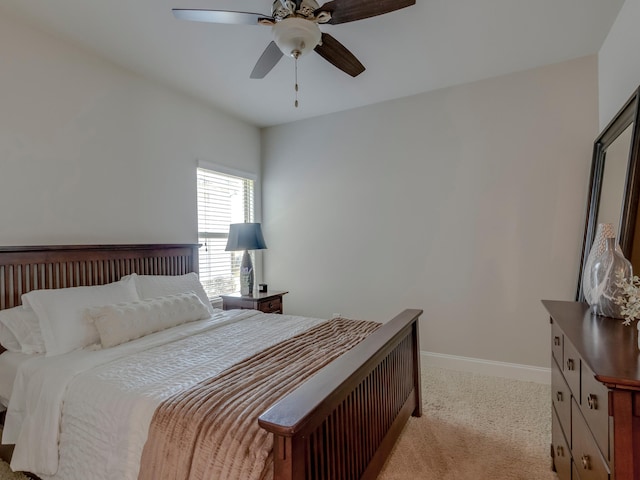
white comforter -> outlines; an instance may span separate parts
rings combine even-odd
[[[186,324],[108,349],[82,350],[55,357],[38,357],[24,363],[18,371],[8,409],[2,443],[16,443],[11,465],[13,469],[33,472],[45,480],[137,479],[139,461],[153,413],[160,402],[175,393],[214,375],[254,353],[318,324],[324,320],[284,315],[268,315],[250,310],[216,311],[210,319]]]

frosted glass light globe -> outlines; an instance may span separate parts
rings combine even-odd
[[[321,37],[321,31],[317,24],[311,21],[302,18],[290,17],[277,22],[272,28],[273,35],[275,43],[279,47],[283,54],[293,57],[305,55],[311,51],[320,43]]]

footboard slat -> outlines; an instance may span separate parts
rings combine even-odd
[[[275,480],[314,480],[319,479],[352,480],[366,478],[373,478],[377,475],[409,416],[421,414],[418,327],[418,320],[421,310],[407,310],[384,325],[357,346],[323,369],[264,413],[259,420],[261,426],[274,434]]]

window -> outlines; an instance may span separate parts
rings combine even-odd
[[[240,265],[243,252],[225,252],[230,223],[254,222],[254,180],[204,168],[197,168],[198,234],[199,242],[202,246],[199,251],[199,274],[201,282],[210,298],[229,293],[240,291]]]

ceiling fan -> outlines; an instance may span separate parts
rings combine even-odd
[[[260,57],[249,77],[259,79],[264,78],[274,67],[284,54],[296,59],[313,50],[326,60],[354,78],[366,69],[351,52],[332,36],[320,31],[319,24],[340,24],[377,16],[416,4],[416,0],[332,0],[321,6],[314,0],[274,0],[271,16],[255,13],[218,10],[188,9],[172,9],[175,18],[187,20],[214,23],[264,25],[272,27],[273,38]]]

